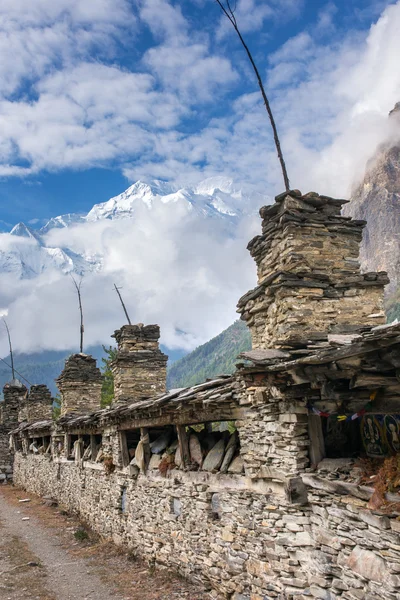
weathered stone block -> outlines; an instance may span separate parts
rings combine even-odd
[[[348,567],[356,573],[367,579],[378,582],[384,582],[388,575],[386,563],[383,559],[373,552],[362,548],[360,546],[356,546],[350,554],[346,562]]]

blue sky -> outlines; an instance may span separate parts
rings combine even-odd
[[[36,0],[5,0],[0,8],[0,50],[3,58],[0,70],[0,231],[21,220],[39,225],[49,217],[68,212],[87,212],[91,206],[123,191],[133,180],[159,178],[173,181],[182,186],[221,172],[259,190],[279,191],[279,176],[268,124],[263,114],[254,78],[238,41],[213,0],[133,0]],[[397,80],[383,98],[362,98],[369,83],[361,73],[360,98],[341,92],[330,101],[322,86],[358,85],[357,58],[365,53],[372,26],[388,8],[399,9],[398,2],[371,0],[238,0],[237,16],[243,32],[254,53],[277,114],[289,171],[302,174],[299,152],[310,162],[341,135],[347,117],[361,101],[364,113],[387,114],[396,96]],[[314,181],[324,181],[323,174]]]
[[[75,292],[67,273],[74,268],[68,253],[84,268],[85,340],[88,345],[110,342],[110,333],[121,325],[121,312],[112,284],[122,285],[133,322],[160,323],[164,345],[189,350],[215,336],[235,320],[237,299],[256,284],[256,268],[245,246],[261,230],[256,208],[284,189],[269,124],[251,68],[235,34],[213,0],[1,0],[0,11],[0,231],[20,221],[39,227],[46,218],[69,212],[85,213],[95,204],[117,195],[137,180],[166,179],[175,187],[194,185],[207,178],[221,175],[233,179],[243,193],[242,217],[227,229],[224,219],[202,219],[196,211],[186,210],[184,202],[136,203],[134,219],[90,220],[70,227],[50,230],[40,246],[35,240],[0,232],[0,313],[6,313],[16,349],[26,352],[74,347],[79,326]],[[306,192],[311,190],[336,197],[350,197],[352,187],[363,179],[366,164],[379,144],[399,141],[400,134],[387,114],[400,99],[400,0],[237,0],[237,19],[257,61],[271,101],[292,186]],[[6,338],[0,336],[0,355],[7,352]]]

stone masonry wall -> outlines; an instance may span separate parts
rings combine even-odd
[[[262,220],[262,235],[258,235],[249,243],[248,247],[257,264],[258,286],[239,299],[238,310],[252,332],[253,348],[276,348],[294,344],[303,345],[310,340],[325,340],[328,333],[353,333],[366,327],[386,323],[383,308],[383,287],[388,281],[386,273],[371,273],[361,274],[358,259],[360,243],[365,222],[353,220],[340,215],[341,206],[347,202],[322,196],[313,192],[303,195],[296,189],[276,197],[275,205],[260,209]]]
[[[32,385],[29,392],[26,404],[27,416],[27,420],[32,422],[34,421],[51,419],[52,415],[52,408],[53,400],[50,391],[46,385]]]
[[[54,496],[65,507],[76,512],[103,536],[132,549],[152,563],[164,564],[188,577],[200,579],[214,588],[214,597],[242,600],[296,599],[317,598],[324,600],[344,599],[349,600],[397,600],[400,595],[400,559],[399,520],[366,511],[364,502],[348,496],[335,496],[313,490],[309,491],[309,504],[302,506],[291,505],[283,496],[268,491],[268,486],[261,491],[250,489],[246,478],[172,471],[166,479],[157,472],[131,477],[119,469],[107,476],[100,465],[88,463],[81,469],[71,461],[52,462],[51,457],[16,453],[15,483],[37,494]]]
[[[73,354],[66,360],[64,369],[56,381],[61,397],[61,416],[71,412],[84,413],[89,413],[99,409],[101,400],[102,376],[100,371],[96,365],[96,361],[92,356],[84,354]]]
[[[114,379],[115,401],[121,403],[151,397],[166,391],[166,367],[168,358],[159,348],[160,329],[158,325],[126,325],[115,331],[114,336],[118,345],[118,354],[112,365]]]
[[[5,385],[3,389],[4,395],[4,400],[0,405],[0,483],[12,479],[12,473],[13,453],[10,447],[9,436],[9,432],[17,426],[18,422],[18,415],[20,403],[23,401],[27,394],[27,388],[18,381],[14,381]]]
[[[285,393],[275,385],[269,384],[268,374],[260,377],[249,375],[242,379],[242,393],[240,403],[243,408],[243,417],[237,424],[240,431],[241,447],[241,452],[245,462],[247,475],[254,479],[267,477],[281,479],[295,476],[309,464],[308,451],[309,442],[308,431],[308,412],[305,399],[295,402],[285,397]]]

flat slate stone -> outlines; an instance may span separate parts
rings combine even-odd
[[[150,448],[152,453],[155,454],[159,454],[161,453],[167,448],[171,438],[171,432],[169,431],[165,431],[167,432],[162,433],[155,441],[150,444]]]
[[[201,446],[198,438],[196,434],[191,434],[189,440],[189,445],[190,455],[191,461],[201,466],[203,461],[203,458]]]
[[[231,473],[240,474],[244,472],[244,464],[243,459],[241,456],[237,456],[231,463],[228,469],[228,472]]]
[[[179,445],[176,451],[174,460],[175,464],[178,468],[182,466],[182,461],[180,448]]]
[[[225,449],[225,444],[224,440],[219,440],[209,452],[206,457],[203,464],[203,470],[207,471],[211,471],[218,470],[222,463],[224,457]]]
[[[270,360],[279,359],[286,359],[291,358],[291,355],[287,353],[277,349],[259,349],[241,353],[238,358],[242,358],[256,362],[262,362]]]

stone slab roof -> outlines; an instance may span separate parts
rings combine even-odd
[[[396,322],[392,324],[378,326],[361,334],[339,335],[328,335],[328,341],[317,344],[309,343],[305,349],[288,348],[283,352],[279,350],[261,349],[241,353],[238,358],[246,360],[248,368],[255,367],[260,367],[268,371],[279,371],[299,366],[320,365],[381,350],[398,344],[400,353],[400,323]],[[398,366],[393,363],[393,368]]]
[[[232,408],[236,406],[235,398],[234,377],[229,375],[220,375],[216,379],[210,380],[195,386],[176,390],[150,398],[122,404],[111,408],[105,408],[89,414],[82,415],[74,413],[70,413],[60,418],[57,422],[57,426],[63,429],[79,429],[99,427],[109,424],[136,419],[152,417],[167,413],[178,414],[186,409],[212,410],[223,408]],[[30,424],[24,423],[12,433],[37,431],[51,428],[55,421],[41,421]]]

